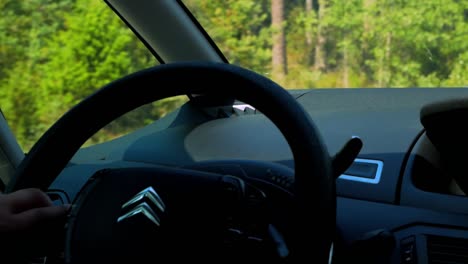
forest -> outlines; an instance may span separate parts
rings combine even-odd
[[[184,4],[190,9],[230,62],[259,72],[290,89],[326,88],[435,87],[468,87],[468,0],[235,0],[210,1],[206,0],[184,0]],[[132,72],[159,64],[144,46],[102,0],[0,0],[0,106],[22,147],[27,151],[46,129],[75,104],[107,83]],[[110,124],[91,139],[89,145],[114,138],[143,125],[150,123],[171,111],[187,99],[178,97],[147,105]]]

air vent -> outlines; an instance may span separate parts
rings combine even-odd
[[[383,162],[378,160],[362,159],[355,159],[353,163],[339,178],[340,179],[360,182],[374,184],[379,184],[381,176],[383,167]]]
[[[455,238],[438,236],[427,236],[428,262],[430,264],[459,264],[468,263],[468,239]]]

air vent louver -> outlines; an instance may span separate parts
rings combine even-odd
[[[468,239],[453,238],[449,237],[435,236],[427,236],[428,262],[428,263],[433,264],[464,264],[468,263]]]

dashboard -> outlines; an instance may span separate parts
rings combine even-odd
[[[350,137],[358,136],[365,144],[355,162],[337,181],[337,248],[361,259],[367,259],[383,264],[378,258],[383,258],[393,263],[468,263],[468,198],[456,188],[454,181],[444,176],[437,151],[426,136],[420,121],[420,108],[431,102],[468,96],[468,89],[419,89],[335,89],[297,90],[291,92],[314,120],[331,155],[335,154]],[[50,188],[58,201],[72,202],[81,188],[94,173],[103,168],[113,168],[135,166],[141,167],[158,165],[186,167],[219,172],[220,168],[227,174],[243,174],[271,180],[286,188],[292,185],[294,164],[289,146],[274,125],[259,112],[249,106],[238,109],[228,109],[225,118],[216,118],[210,115],[210,109],[201,109],[189,103],[164,118],[130,134],[109,142],[81,149]],[[266,162],[274,162],[277,166],[267,168]]]

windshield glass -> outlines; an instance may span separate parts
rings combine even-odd
[[[184,2],[222,51],[230,62],[252,69],[269,77],[288,88],[418,87],[459,87],[468,85],[468,1],[452,0],[428,0],[424,1],[410,0],[275,0],[225,0],[221,1],[185,0]]]
[[[0,0],[0,106],[5,114],[7,120],[24,151],[28,151],[34,142],[66,111],[102,86],[116,79],[141,69],[156,65],[157,61],[131,31],[102,0],[42,0],[24,1]],[[103,129],[87,143],[91,144],[106,141],[153,121],[180,104],[182,98],[173,98],[145,106],[124,116]]]

